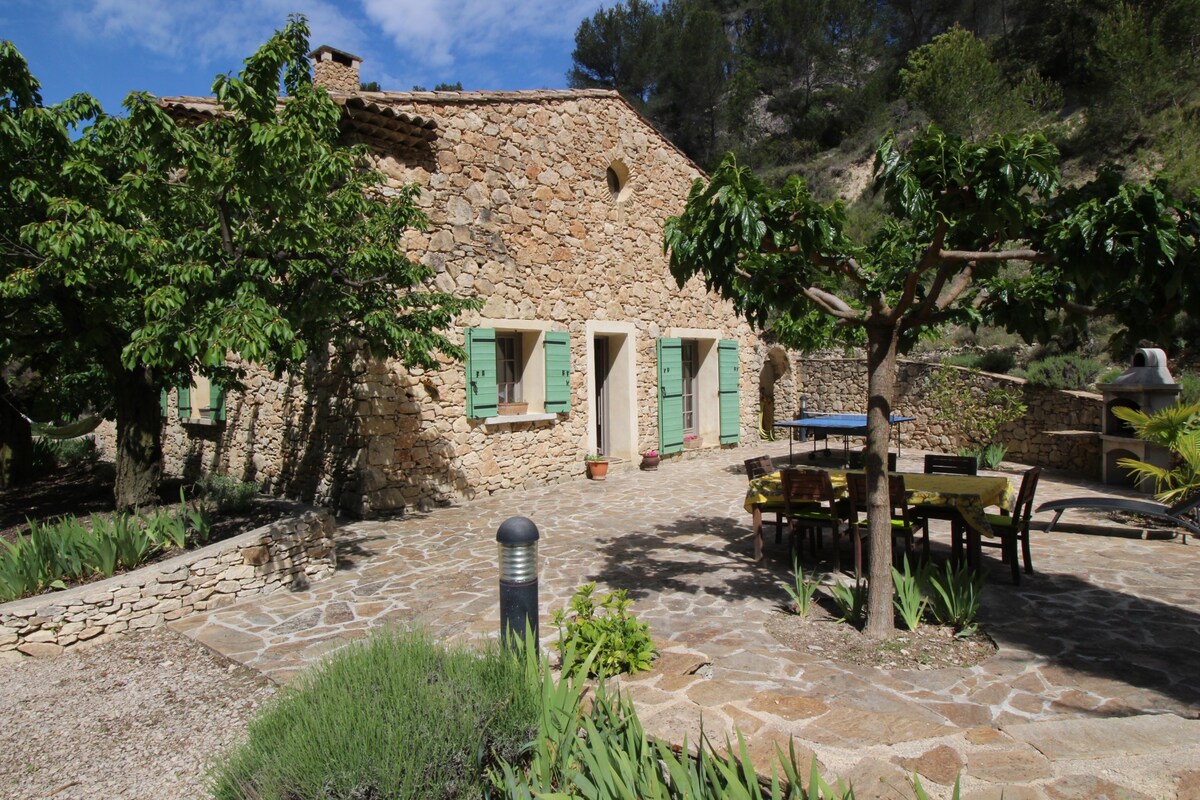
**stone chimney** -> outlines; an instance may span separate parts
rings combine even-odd
[[[330,91],[349,93],[358,92],[360,86],[359,69],[362,59],[356,56],[323,44],[307,55],[313,62],[313,83]]]

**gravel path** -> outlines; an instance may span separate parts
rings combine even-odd
[[[256,672],[234,663],[178,633],[160,628],[114,638],[91,647],[77,647],[55,658],[29,658],[0,664],[0,701],[3,705],[3,721],[0,725],[0,796],[8,800],[112,800],[147,800],[204,798],[207,766],[242,734],[258,707],[274,695],[276,687]]]

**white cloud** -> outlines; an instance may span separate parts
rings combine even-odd
[[[113,40],[126,40],[131,47],[170,58],[186,59],[192,63],[209,64],[249,55],[275,30],[281,27],[290,13],[303,13],[308,19],[314,44],[338,42],[341,48],[348,49],[364,42],[366,38],[359,26],[342,11],[339,3],[326,0],[220,0],[205,2],[181,2],[177,0],[88,0],[63,11],[63,20],[76,35]]]
[[[364,11],[369,19],[380,27],[407,55],[431,67],[444,68],[466,61],[513,58],[523,51],[534,51],[547,46],[559,49],[570,44],[581,19],[591,15],[602,3],[597,0],[363,0]]]

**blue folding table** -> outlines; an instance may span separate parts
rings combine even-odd
[[[792,453],[793,431],[800,433],[803,440],[811,434],[815,447],[809,457],[814,458],[817,452],[816,445],[817,439],[824,439],[830,435],[865,437],[867,433],[867,416],[863,414],[839,413],[806,415],[796,420],[774,422],[774,427],[789,429],[789,463],[792,463]],[[897,458],[900,453],[900,425],[905,422],[915,421],[915,417],[892,414],[888,421],[896,430]],[[843,438],[844,457],[848,464],[848,440]],[[829,454],[829,447],[824,450]]]

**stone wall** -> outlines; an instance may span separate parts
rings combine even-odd
[[[972,380],[975,392],[983,393],[995,386],[1008,386],[1019,392],[1029,411],[1022,418],[1002,427],[998,438],[1008,449],[1007,459],[1024,464],[1063,469],[1098,478],[1101,466],[1100,432],[1103,406],[1100,394],[1056,390],[1030,385],[1020,378],[968,370],[958,367],[901,360],[897,370],[896,413],[917,418],[902,427],[902,446],[951,453],[970,444],[952,423],[942,421],[928,394],[929,377],[934,370],[953,370]],[[867,376],[865,359],[812,358],[799,361],[800,391],[809,411],[863,413],[866,407]]]
[[[229,392],[224,426],[179,425],[172,397],[165,439],[167,470],[185,476],[213,470],[260,483],[266,490],[368,516],[432,506],[519,487],[583,479],[585,454],[596,446],[589,394],[589,333],[599,325],[626,325],[636,371],[630,407],[636,414],[635,431],[617,469],[636,462],[638,453],[658,446],[656,340],[674,329],[703,329],[740,343],[742,440],[757,436],[760,384],[769,349],[730,306],[694,279],[681,288],[670,275],[662,247],[664,221],[682,208],[697,168],[614,93],[595,91],[493,93],[413,93],[370,96],[405,113],[437,121],[437,138],[424,149],[375,151],[378,166],[393,188],[415,182],[422,190],[419,203],[431,221],[427,230],[407,235],[408,253],[433,270],[436,289],[484,298],[482,312],[465,315],[450,336],[464,343],[465,329],[493,319],[546,323],[571,336],[571,412],[534,420],[496,424],[467,418],[465,365],[446,360],[441,369],[427,371],[359,357],[314,360],[307,375],[277,379],[252,370],[244,393]],[[617,194],[611,190],[607,173],[616,164],[627,178]]]
[[[30,597],[0,605],[0,653],[13,650],[29,655],[53,654],[77,643],[128,630],[154,627],[202,611],[285,587],[296,590],[332,574],[336,564],[333,518],[327,511],[286,504],[296,515],[246,533],[113,578],[62,591]]]

